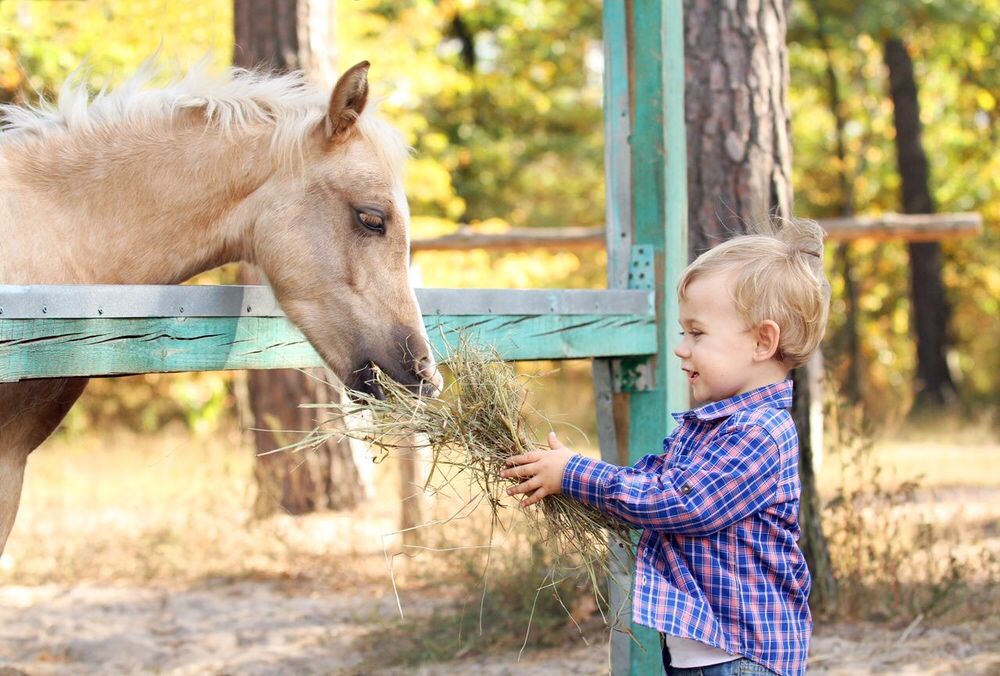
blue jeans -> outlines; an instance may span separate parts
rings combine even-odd
[[[676,668],[665,665],[665,672],[667,676],[776,676],[774,672],[761,665],[744,658],[708,666],[685,668]]]

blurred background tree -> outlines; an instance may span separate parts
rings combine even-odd
[[[926,150],[930,204],[941,211],[978,211],[984,218],[984,232],[979,238],[945,241],[940,244],[940,277],[950,317],[935,353],[942,357],[958,395],[961,414],[994,417],[998,406],[997,353],[989,348],[1000,336],[998,257],[1000,253],[1000,181],[998,174],[996,91],[1000,91],[1000,50],[996,38],[1000,4],[994,0],[957,4],[940,2],[847,3],[837,0],[794,2],[790,52],[796,205],[798,214],[817,217],[853,212],[864,214],[903,210],[903,181],[897,165],[896,127],[884,51],[893,39],[905,43],[913,65],[913,83],[918,93],[923,146]],[[911,302],[911,247],[902,242],[860,242],[838,249],[832,272],[835,289],[834,311],[825,351],[832,356],[831,372],[840,389],[863,401],[873,420],[890,421],[907,414],[929,377],[921,377],[914,327],[917,313]],[[924,369],[941,367],[933,355],[924,359]],[[942,330],[947,310],[930,321]],[[916,280],[918,284],[933,276],[933,269]],[[947,382],[934,387],[946,391]]]
[[[415,236],[444,234],[467,222],[484,229],[599,224],[603,217],[600,2],[559,0],[400,2],[358,0],[337,3],[338,63],[371,59],[373,95],[416,150],[407,179]],[[914,68],[931,196],[939,211],[979,211],[985,220],[981,237],[941,242],[941,280],[951,314],[944,356],[963,415],[995,416],[1000,402],[1000,266],[1000,155],[997,151],[997,93],[1000,89],[1000,0],[849,3],[842,0],[796,0],[791,3],[789,49],[793,184],[797,216],[818,217],[900,211],[901,180],[896,164],[895,127],[883,52],[887,37],[904,40]],[[119,82],[159,48],[162,63],[184,68],[207,55],[210,66],[222,68],[232,57],[233,0],[207,0],[196,4],[97,0],[85,3],[0,2],[0,99],[30,102],[54,94],[69,72],[86,62],[94,89]],[[839,250],[830,246],[829,264],[836,297],[825,350],[835,390],[856,393],[873,419],[892,424],[913,407],[917,378],[908,246],[903,242],[859,241]],[[210,432],[221,416],[232,415],[235,374],[193,374],[96,381],[69,419],[70,432],[106,418],[151,429],[172,419]],[[472,253],[421,253],[416,256],[426,286],[602,286],[604,278],[602,253]]]
[[[257,490],[253,513],[259,518],[270,516],[281,510],[291,514],[303,514],[328,509],[339,510],[357,506],[367,495],[352,448],[357,444],[346,437],[331,439],[302,453],[275,453],[271,452],[297,441],[295,430],[309,430],[317,425],[315,410],[300,408],[301,404],[339,402],[343,396],[331,371],[320,368],[300,370],[286,369],[249,371],[246,375],[246,409],[252,422],[256,462],[254,468]],[[334,36],[336,3],[329,0],[235,0],[233,62],[239,67],[278,71],[302,70],[319,88],[331,91],[335,81],[334,68],[336,41]],[[261,284],[263,276],[251,266],[243,265],[240,271],[240,283]]]

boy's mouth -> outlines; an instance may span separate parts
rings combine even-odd
[[[698,378],[699,374],[698,372],[690,369],[682,369],[687,375],[689,383],[693,382]]]

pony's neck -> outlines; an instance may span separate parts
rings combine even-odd
[[[47,137],[4,153],[9,176],[2,177],[3,189],[13,188],[13,194],[3,197],[0,212],[0,236],[7,235],[7,252],[23,256],[20,268],[28,271],[21,283],[122,283],[173,284],[221,264],[247,258],[247,233],[261,205],[258,190],[276,170],[268,149],[271,130],[260,124],[222,134],[206,124],[200,113],[191,112],[169,121],[156,122],[144,128],[99,131],[101,138]],[[0,262],[0,282],[12,273]]]

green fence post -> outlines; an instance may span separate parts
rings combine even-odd
[[[606,165],[609,287],[654,287],[657,324],[657,355],[643,364],[624,362],[614,379],[616,391],[613,406],[603,408],[604,439],[618,440],[617,461],[633,463],[645,454],[659,452],[662,440],[674,424],[669,412],[687,408],[687,389],[672,352],[678,313],[675,291],[677,277],[687,262],[686,143],[684,121],[684,66],[682,1],[637,1],[628,3],[604,2]],[[636,641],[612,639],[612,673],[653,674],[662,670],[657,632],[632,624]],[[602,449],[605,459],[614,460],[615,452]],[[595,382],[603,367],[595,363]],[[639,278],[639,271],[649,269],[649,274]]]

